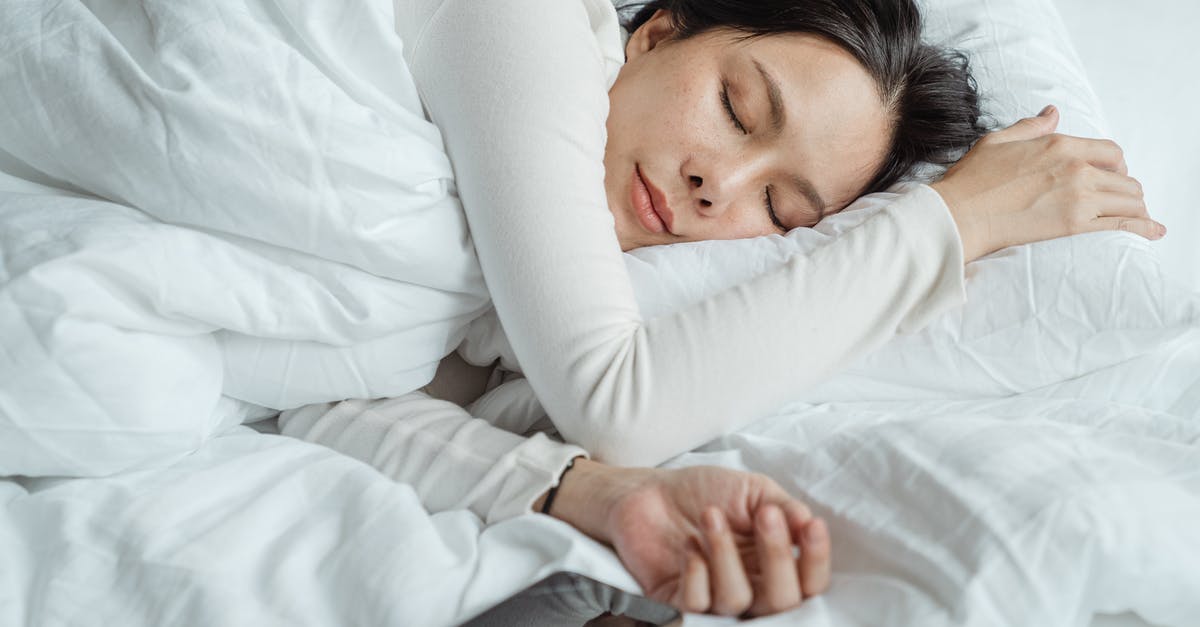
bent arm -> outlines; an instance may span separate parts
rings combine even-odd
[[[587,0],[493,0],[485,4],[464,0],[423,0],[441,5],[412,48],[411,63],[423,100],[444,135],[480,261],[502,325],[535,392],[564,437],[587,448],[598,460],[621,465],[654,465],[768,413],[788,400],[790,393],[818,381],[903,330],[918,328],[939,312],[963,299],[963,257],[955,225],[938,193],[922,185],[855,230],[808,257],[796,257],[780,269],[669,316],[645,322],[639,314],[606,201],[603,165],[607,100],[602,60],[590,31],[598,9]]]
[[[281,433],[326,446],[367,463],[394,480],[413,486],[425,507],[431,512],[468,508],[490,524],[532,511],[533,504],[557,482],[570,461],[587,453],[575,446],[555,442],[540,434],[526,439],[473,418],[457,405],[416,392],[398,398],[377,400],[350,400],[337,403],[316,404],[282,412],[279,421]]]

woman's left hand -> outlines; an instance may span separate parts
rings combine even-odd
[[[674,470],[615,468],[581,458],[564,478],[551,513],[589,534],[610,544],[649,597],[688,612],[728,615],[767,615],[795,608],[806,598],[822,593],[829,585],[831,544],[825,523],[766,476],[715,467],[698,467]]]

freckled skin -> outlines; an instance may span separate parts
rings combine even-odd
[[[739,34],[728,30],[711,31],[682,41],[671,39],[670,15],[661,11],[632,36],[627,47],[627,60],[609,94],[608,142],[605,156],[606,190],[622,249],[688,241],[742,238],[784,232],[770,219],[765,200],[768,187],[777,217],[788,228],[813,225],[818,219],[817,209],[791,183],[795,175],[808,179],[827,205],[826,214],[840,210],[860,194],[886,156],[890,122],[872,78],[848,52],[817,36],[786,34],[739,41]],[[664,194],[674,215],[674,233],[652,233],[638,220],[631,197],[635,167]],[[768,91],[755,62],[778,82],[787,122],[781,134],[773,129]],[[732,121],[722,99],[722,85],[728,85],[730,102],[745,132]]]

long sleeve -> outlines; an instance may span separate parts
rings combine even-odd
[[[356,400],[310,405],[282,413],[279,420],[281,433],[326,446],[369,464],[396,481],[412,485],[429,512],[468,508],[490,524],[529,512],[534,501],[557,482],[570,460],[588,454],[578,447],[554,441],[541,434],[526,438],[495,427],[485,421],[473,418],[457,405],[416,392],[397,398],[377,400]]]
[[[562,435],[607,463],[651,466],[767,414],[788,400],[790,393],[818,382],[899,332],[921,328],[935,315],[963,300],[963,254],[955,225],[941,197],[924,185],[810,256],[792,258],[784,267],[671,315],[645,321],[640,317],[606,202],[603,163],[608,105],[604,55],[597,50],[595,28],[606,0],[400,0],[411,8],[397,15],[423,15],[428,21],[406,31],[415,39],[406,53],[423,101],[444,136],[473,238],[498,315],[531,386]]]

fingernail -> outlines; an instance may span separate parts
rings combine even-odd
[[[1049,115],[1056,109],[1054,105],[1047,105],[1038,115],[1038,117],[1043,117]]]
[[[722,525],[721,517],[717,511],[713,509],[710,509],[705,512],[704,519],[705,524],[710,531],[717,532],[721,531]]]

